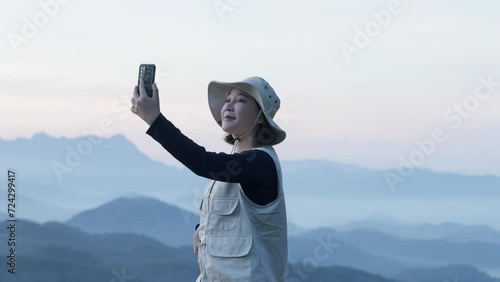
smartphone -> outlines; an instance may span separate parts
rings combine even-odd
[[[155,78],[155,74],[156,68],[154,64],[141,64],[139,69],[139,73],[137,85],[138,87],[139,85],[141,77],[144,81],[146,92],[149,97],[153,97],[153,92],[152,85],[154,82]]]

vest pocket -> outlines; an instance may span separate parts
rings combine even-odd
[[[238,199],[236,198],[228,198],[230,199],[222,198],[213,198],[215,199],[211,199],[212,205],[212,213],[220,215],[229,215],[233,213],[238,203]]]
[[[238,225],[238,217],[235,212],[237,208],[238,204],[238,198],[213,198],[215,199],[210,199],[211,203],[210,202],[211,209],[208,222],[208,229],[216,231],[228,231],[235,230]]]
[[[252,236],[208,236],[207,240],[206,251],[207,256],[205,262],[207,274],[211,280],[218,281],[244,281],[248,279],[250,275],[252,266],[251,256],[249,255],[252,244]]]

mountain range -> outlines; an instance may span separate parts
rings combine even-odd
[[[48,269],[73,269],[58,275],[65,281],[88,281],[108,281],[121,272],[123,266],[137,275],[137,281],[157,281],[168,276],[175,281],[196,277],[197,267],[191,252],[191,240],[198,217],[198,207],[202,193],[210,180],[198,177],[186,168],[178,169],[150,159],[139,151],[131,142],[121,135],[105,138],[86,136],[78,138],[57,138],[41,133],[29,139],[0,140],[0,170],[14,169],[16,173],[16,216],[20,221],[19,237],[23,245],[18,254],[27,267],[37,271],[26,271],[18,281],[56,281]],[[289,256],[291,281],[330,281],[328,277],[352,277],[344,281],[441,281],[459,276],[460,281],[496,281],[482,271],[500,276],[500,223],[497,216],[500,212],[500,178],[490,175],[463,175],[418,169],[394,190],[390,188],[384,176],[396,170],[378,170],[326,160],[282,160],[282,166],[289,224]],[[328,256],[315,258],[315,250],[321,246]],[[0,236],[3,249],[6,245],[3,231]],[[294,270],[307,276],[293,277]],[[0,212],[0,221],[6,219],[5,212]],[[372,217],[378,214],[384,215],[383,220]],[[4,195],[7,189],[0,189],[0,195]]]
[[[101,233],[124,232],[130,233],[143,234],[156,239],[164,244],[177,247],[182,246],[191,245],[196,223],[199,223],[198,216],[190,212],[162,202],[153,198],[118,198],[99,207],[82,212],[74,216],[65,223],[90,233]]]
[[[359,229],[370,230],[390,234],[396,238],[405,239],[423,239],[427,240],[442,239],[451,242],[463,242],[478,241],[496,244],[500,244],[500,232],[493,228],[483,225],[466,225],[448,222],[437,224],[431,224],[427,223],[411,225],[402,223],[397,221],[393,221],[389,222],[375,219],[367,219],[336,226],[335,229],[340,231],[359,230]]]
[[[153,197],[197,214],[202,192],[211,181],[197,176],[186,168],[180,169],[152,160],[140,152],[137,147],[121,135],[105,138],[90,135],[76,138],[52,137],[42,132],[28,139],[0,140],[0,170],[11,168],[18,170],[17,184],[20,188],[18,217],[41,222],[54,220],[65,221],[82,211],[91,209],[117,198],[127,196],[140,196]],[[323,226],[362,219],[378,212],[403,220],[411,217],[414,221],[435,223],[450,221],[468,225],[475,224],[488,225],[500,230],[500,223],[496,216],[500,211],[500,178],[492,175],[463,175],[418,169],[395,189],[391,189],[385,178],[387,172],[398,173],[394,170],[376,170],[355,165],[315,159],[311,160],[282,160],[282,166],[289,218],[293,222],[303,225]],[[5,193],[3,188],[0,193]]]
[[[101,281],[139,281],[143,282],[172,281],[180,282],[194,281],[199,271],[191,247],[171,248],[156,240],[144,235],[124,233],[90,234],[62,223],[52,222],[40,224],[20,219],[17,223],[18,230],[16,241],[23,242],[16,252],[17,264],[15,282],[28,282],[49,281],[53,282],[74,281],[88,282]],[[307,257],[301,261],[289,265],[287,278],[289,282],[297,281],[392,282],[430,282],[434,281],[473,282],[500,282],[474,267],[463,265],[451,265],[435,268],[411,268],[388,277],[345,266],[318,266],[313,263],[311,257]],[[0,233],[0,252],[5,253],[8,244],[4,244],[7,237],[7,233]],[[0,281],[14,281],[8,272],[2,271],[0,275]],[[8,222],[2,221],[0,225],[5,226]]]
[[[355,268],[389,277],[416,267],[443,267],[450,264],[468,265],[494,272],[500,271],[500,244],[489,241],[490,237],[499,238],[500,233],[483,226],[465,226],[449,223],[436,226],[429,224],[407,237],[401,234],[397,237],[391,234],[391,228],[383,231],[369,228],[376,225],[374,220],[341,226],[339,230],[329,227],[301,231],[289,237],[289,262],[299,263],[308,257],[314,256],[315,250],[320,247],[329,254],[317,262],[318,266],[327,267],[337,265]],[[119,198],[101,206],[78,214],[64,223],[90,233],[97,234],[120,233],[125,232],[145,235],[173,247],[190,246],[198,216],[187,211],[155,199],[147,198]],[[449,234],[469,234],[458,240],[448,240]],[[427,239],[428,230],[441,230],[441,237],[436,232],[433,238]],[[393,230],[411,229],[411,226],[393,225]],[[471,234],[470,229],[478,231]],[[418,238],[420,233],[423,238]]]

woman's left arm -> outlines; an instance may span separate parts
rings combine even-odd
[[[158,142],[174,157],[196,174],[200,176],[219,181],[239,183],[248,183],[270,185],[269,179],[276,179],[276,168],[273,160],[267,153],[260,150],[251,150],[240,153],[231,154],[207,152],[204,147],[198,145],[186,136],[176,127],[161,113],[159,103],[159,91],[155,83],[153,86],[153,97],[147,96],[143,80],[141,80],[139,86],[134,88],[131,111],[136,114],[150,126],[146,133],[152,137]]]
[[[174,157],[197,175],[214,180],[226,182],[240,183],[251,182],[257,184],[261,181],[265,185],[269,185],[268,180],[276,177],[276,168],[273,160],[269,154],[261,150],[250,150],[239,153],[232,154],[209,152],[203,147],[197,144],[186,136],[166,118],[160,113],[146,132],[149,135],[159,143]]]

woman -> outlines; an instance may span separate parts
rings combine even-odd
[[[214,81],[210,82],[208,88],[208,100],[211,113],[215,120],[226,134],[225,141],[233,145],[231,154],[208,152],[183,134],[160,112],[158,87],[154,84],[152,97],[147,96],[142,80],[134,89],[131,111],[139,116],[150,126],[146,133],[156,140],[173,156],[196,174],[213,180],[207,188],[200,206],[200,222],[193,237],[194,251],[198,256],[200,275],[197,281],[286,281],[287,255],[287,227],[285,203],[282,186],[282,177],[280,163],[276,153],[272,146],[282,142],[287,134],[272,120],[280,106],[280,101],[274,90],[262,77],[250,77],[240,82],[226,83]]]

